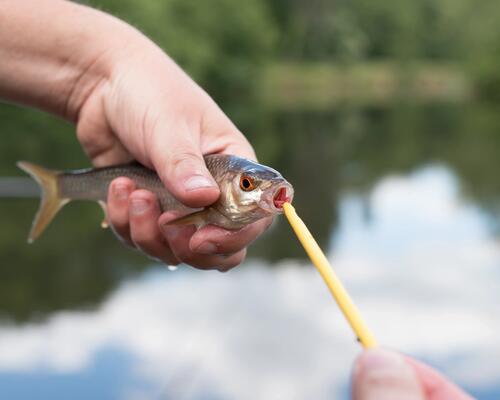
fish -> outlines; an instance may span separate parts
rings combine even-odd
[[[283,213],[283,203],[292,201],[294,193],[293,187],[279,172],[272,168],[253,161],[232,155],[214,154],[204,156],[205,164],[220,188],[220,196],[216,202],[204,208],[190,208],[178,201],[165,187],[156,172],[136,162],[128,164],[116,165],[104,167],[62,171],[49,169],[26,161],[20,161],[16,164],[38,183],[42,192],[39,209],[34,219],[28,238],[29,243],[35,241],[47,227],[56,215],[65,205],[74,200],[86,200],[99,202],[106,213],[106,203],[109,185],[117,177],[127,177],[134,181],[137,189],[147,189],[155,194],[162,212],[174,210],[180,212],[182,216],[168,223],[174,225],[194,225],[200,227],[210,224],[231,230],[237,230],[260,219]]]

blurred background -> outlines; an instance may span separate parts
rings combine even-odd
[[[281,171],[296,187],[296,207],[328,255],[381,343],[429,362],[480,399],[500,398],[500,344],[497,339],[500,323],[500,2],[492,0],[379,0],[208,0],[92,0],[87,3],[124,19],[150,36],[211,94],[255,146],[260,161]],[[247,262],[227,274],[197,271],[184,265],[171,271],[120,245],[109,231],[99,229],[102,214],[97,204],[77,203],[65,208],[38,242],[27,246],[26,237],[39,200],[0,198],[0,387],[4,398],[201,399],[349,399],[349,372],[359,348],[325,287],[282,217],[251,249]],[[0,104],[1,131],[0,176],[24,176],[14,165],[21,158],[59,169],[81,168],[90,165],[76,141],[73,126],[52,116],[4,103]]]

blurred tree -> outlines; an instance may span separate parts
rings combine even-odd
[[[466,62],[466,66],[475,80],[478,94],[490,100],[500,101],[500,2],[493,0],[484,0],[479,7],[477,3],[468,4],[468,7],[464,7],[462,14],[463,15],[460,33],[458,40],[462,45],[463,53],[463,57]]]
[[[234,0],[214,0],[208,3],[191,0],[142,1],[139,7],[133,0],[90,0],[89,4],[101,7],[137,26],[163,47],[170,54],[219,101],[249,96],[254,88],[262,67],[266,62],[279,59],[297,61],[324,61],[346,64],[371,60],[395,60],[403,62],[422,61],[437,61],[460,62],[475,79],[479,93],[492,98],[500,97],[500,23],[500,7],[497,0],[486,0],[479,5],[471,0],[387,0],[374,2],[370,0],[256,0],[249,2]]]
[[[255,82],[259,77],[260,69],[271,57],[275,42],[276,32],[267,4],[264,0],[241,1],[225,0],[200,1],[196,0],[144,0],[139,3],[133,0],[90,0],[89,4],[104,9],[136,26],[158,44],[170,55],[199,83],[212,95],[220,101],[249,96],[255,87]]]

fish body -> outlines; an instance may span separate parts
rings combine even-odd
[[[33,177],[41,186],[42,196],[39,210],[33,224],[28,240],[32,242],[39,236],[62,207],[69,202],[75,200],[85,200],[96,201],[105,206],[110,183],[117,177],[127,177],[134,181],[137,189],[146,189],[156,194],[162,212],[175,210],[185,215],[173,221],[170,224],[194,224],[198,226],[213,224],[229,229],[237,229],[263,218],[282,212],[282,205],[285,201],[291,202],[293,195],[293,187],[274,169],[240,157],[229,155],[208,155],[204,157],[208,169],[219,186],[221,195],[215,203],[205,208],[190,208],[179,202],[166,188],[155,172],[137,163],[68,171],[55,171],[27,162],[18,162],[18,166]]]
[[[155,172],[137,163],[126,164],[107,167],[68,171],[59,173],[56,178],[59,190],[59,197],[72,200],[83,200],[106,201],[108,194],[109,184],[115,179],[119,177],[126,177],[134,181],[137,189],[145,189],[155,193],[159,201],[160,207],[163,211],[170,210],[184,210],[188,211],[193,209],[184,206],[173,197],[163,184]]]

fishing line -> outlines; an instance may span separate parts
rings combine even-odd
[[[297,214],[294,207],[289,203],[284,202],[283,206],[284,212],[289,222],[303,247],[325,282],[339,307],[356,335],[359,341],[364,348],[372,348],[377,346],[377,342],[363,320],[359,311],[353,302],[343,285],[334,272],[328,260],[304,223]]]

